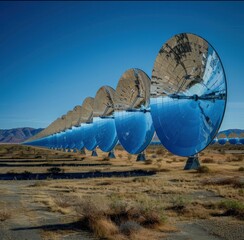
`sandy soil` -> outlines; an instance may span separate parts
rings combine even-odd
[[[69,177],[68,173],[85,173],[124,172],[136,170],[152,171],[156,173],[150,176],[110,177],[67,179],[54,179],[52,174],[45,180],[1,180],[0,197],[0,239],[96,239],[93,234],[83,230],[79,223],[76,208],[79,203],[79,199],[89,196],[93,198],[105,197],[110,198],[114,196],[124,198],[128,203],[143,198],[147,198],[154,203],[162,205],[166,220],[165,227],[160,230],[163,236],[154,239],[183,240],[195,239],[202,240],[218,240],[222,239],[233,240],[244,240],[244,221],[234,214],[226,214],[226,210],[218,207],[221,202],[228,201],[244,202],[244,193],[243,189],[244,175],[240,168],[244,166],[244,146],[212,146],[203,151],[200,155],[201,164],[209,168],[209,172],[200,173],[195,170],[187,171],[182,170],[184,166],[186,159],[172,155],[160,146],[150,146],[146,152],[147,162],[136,162],[136,156],[130,156],[119,146],[115,152],[117,159],[108,159],[106,154],[98,150],[98,157],[90,157],[90,151],[86,155],[14,145],[0,145],[0,177],[7,174],[15,177],[27,170],[26,176],[36,173],[46,173],[49,168],[58,167],[64,171],[64,176]],[[174,226],[173,230],[167,226]]]

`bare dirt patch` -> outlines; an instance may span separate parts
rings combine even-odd
[[[98,150],[98,157],[91,157],[89,151],[86,155],[15,145],[0,145],[1,154],[0,175],[7,174],[14,176],[21,174],[26,175],[26,180],[21,181],[15,180],[1,181],[0,198],[0,206],[3,210],[0,225],[0,239],[92,239],[106,237],[110,239],[194,239],[207,240],[232,239],[241,240],[243,235],[242,205],[244,201],[243,178],[243,172],[238,170],[244,165],[243,147],[223,146],[211,146],[203,151],[200,155],[200,161],[203,160],[203,165],[208,167],[209,171],[199,172],[195,170],[183,171],[186,159],[172,155],[160,146],[151,146],[146,150],[147,162],[136,162],[136,156],[128,155],[119,145],[115,152],[117,159],[108,159],[106,154]],[[91,211],[85,212],[89,205],[94,199],[100,200],[95,206],[99,207],[103,204],[101,199],[105,199],[104,208],[99,214]],[[121,175],[113,176],[112,172],[122,173],[131,171],[135,173],[146,172],[155,172],[151,175],[142,175],[138,174],[127,176]],[[28,178],[34,174],[49,174],[45,180]],[[89,178],[66,178],[73,173],[82,174],[88,174]],[[92,220],[90,226],[85,225],[84,216]],[[52,167],[62,169],[62,172],[50,172]],[[91,200],[84,205],[86,198]],[[54,176],[66,176],[61,178]],[[110,173],[109,176],[103,173]]]

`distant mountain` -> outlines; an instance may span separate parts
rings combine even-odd
[[[5,129],[0,129],[0,143],[20,143],[24,141],[38,133],[44,129],[40,128],[36,129],[33,128],[25,127],[23,128]]]
[[[218,135],[222,136],[223,137],[224,135],[228,137],[228,136],[235,135],[239,137],[239,136],[244,135],[244,130],[240,129],[227,129],[229,130],[224,130],[219,132]]]

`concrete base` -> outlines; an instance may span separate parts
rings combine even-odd
[[[187,161],[185,165],[184,170],[188,170],[197,169],[200,167],[200,163],[199,160],[198,155],[196,155],[188,157]]]
[[[138,154],[136,162],[137,161],[145,161],[146,159],[145,153],[143,152],[142,152]]]
[[[91,157],[92,156],[98,156],[96,150],[94,150],[93,149]]]

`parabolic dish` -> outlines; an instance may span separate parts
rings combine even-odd
[[[227,135],[225,133],[221,132],[217,134],[218,143],[222,145],[226,144],[228,140]]]
[[[239,142],[240,144],[244,144],[244,133],[242,131],[239,135]]]
[[[81,112],[81,122],[82,137],[85,148],[89,150],[89,151],[93,151],[96,148],[97,144],[95,136],[95,130],[93,120],[93,114],[94,98],[90,97],[87,97],[83,102]]]
[[[220,59],[214,48],[204,39],[196,35],[183,33],[174,36],[163,45],[159,52],[155,62],[152,74],[151,91],[151,114],[156,132],[161,142],[168,150],[174,154],[182,156],[191,156],[196,154],[210,144],[217,133],[222,121],[224,115],[226,103],[226,79],[223,67]]]
[[[57,147],[60,148],[65,148],[66,142],[66,138],[64,130],[65,130],[66,119],[66,115],[63,115],[62,117],[57,120],[57,131],[58,129],[57,136]]]
[[[239,143],[239,135],[238,134],[234,132],[230,132],[228,135],[228,142],[231,144],[235,145]]]
[[[107,152],[111,151],[115,146],[118,141],[114,117],[114,100],[115,90],[112,88],[108,86],[102,86],[97,92],[95,97],[94,102],[93,121],[95,129],[95,136],[97,144],[102,151]]]
[[[65,138],[66,142],[64,143],[66,143],[65,148],[72,148],[73,146],[73,140],[72,142],[73,137],[72,134],[73,136],[72,127],[72,119],[73,111],[68,111],[70,112],[67,112],[65,120]]]
[[[139,69],[129,69],[123,74],[118,83],[114,100],[115,112],[115,121],[117,133],[119,141],[126,151],[132,154],[137,154],[143,151],[147,147],[151,140],[153,136],[154,132],[151,115],[149,111],[150,89],[150,79],[145,72]]]
[[[72,117],[72,136],[73,148],[75,148],[80,150],[84,148],[84,145],[82,137],[82,128],[80,127],[80,123],[82,107],[80,105],[76,105],[78,106],[75,106],[72,112],[73,112]]]

